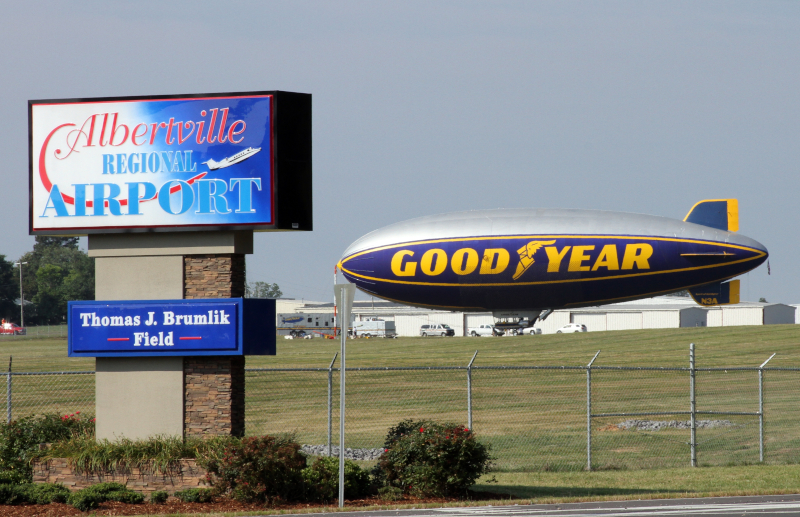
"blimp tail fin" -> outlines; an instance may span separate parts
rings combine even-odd
[[[691,208],[684,221],[727,231],[736,232],[739,228],[739,222],[738,199],[716,199],[714,200],[704,200],[697,203]]]
[[[737,279],[726,283],[718,282],[689,289],[689,292],[695,302],[702,306],[713,306],[738,304],[740,300],[740,281]]]

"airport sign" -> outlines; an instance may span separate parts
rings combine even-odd
[[[285,92],[255,92],[249,93],[173,95],[169,96],[29,101],[30,234],[56,235],[150,231],[222,230],[310,230],[312,225],[311,198],[311,95]]]

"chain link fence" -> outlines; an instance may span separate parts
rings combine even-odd
[[[465,367],[376,367],[347,369],[346,447],[368,449],[381,447],[388,429],[404,419],[432,419],[472,426],[482,441],[491,444],[497,469],[522,471],[608,469],[633,469],[759,463],[800,463],[800,368],[645,368],[602,366],[484,366],[472,363]],[[339,372],[334,360],[328,368],[246,368],[246,431],[248,435],[293,433],[301,444],[338,446],[339,404]],[[78,372],[6,372],[6,419],[50,412],[94,414],[94,371]]]
[[[31,326],[25,327],[25,334],[20,335],[12,334],[0,334],[0,342],[4,340],[21,340],[33,338],[37,338],[50,337],[55,338],[60,337],[67,338],[68,330],[66,323],[62,325],[49,325]]]

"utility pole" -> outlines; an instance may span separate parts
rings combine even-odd
[[[20,327],[24,327],[24,299],[23,295],[22,274],[22,264],[29,264],[26,262],[18,262],[13,264],[19,266],[20,276],[20,310],[21,316]]]

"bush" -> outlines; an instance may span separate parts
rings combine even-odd
[[[164,504],[167,500],[169,496],[168,492],[161,490],[163,491],[155,491],[150,494],[150,502],[153,504]]]
[[[120,483],[107,482],[92,485],[70,495],[68,501],[72,505],[82,511],[86,511],[97,508],[100,503],[107,501],[114,501],[131,504],[139,504],[144,502],[144,495],[129,489]]]
[[[0,504],[6,505],[27,504],[32,504],[45,505],[54,502],[65,502],[69,496],[70,492],[66,487],[60,484],[47,483],[42,484],[23,483],[25,484],[8,484],[0,485]]]
[[[5,505],[13,505],[28,503],[27,485],[14,485],[6,484],[4,485],[0,485],[0,504]]]
[[[29,503],[43,505],[53,503],[65,503],[68,499],[71,493],[69,489],[60,483],[44,483],[40,484],[31,484],[29,492]]]
[[[192,488],[177,492],[174,494],[176,498],[185,503],[205,503],[213,501],[213,490],[209,489]]]
[[[461,425],[407,420],[390,429],[386,441],[386,450],[379,460],[378,468],[382,476],[384,484],[397,487],[408,493],[423,497],[465,496],[469,487],[473,485],[481,475],[488,472],[491,459],[488,448],[476,439],[473,432]]]
[[[332,501],[338,497],[339,489],[339,459],[331,457],[318,457],[313,464],[302,471],[302,476],[308,488],[309,495],[314,499],[325,502]],[[371,486],[369,474],[353,461],[345,460],[344,476],[345,486],[345,498],[350,499],[362,497],[369,493]]]
[[[68,439],[77,436],[94,434],[94,419],[82,418],[78,412],[70,415],[47,414],[40,416],[25,417],[8,423],[0,423],[0,473],[2,473],[2,482],[24,483],[32,481],[31,460],[39,454],[39,444],[50,443]]]
[[[300,445],[291,437],[262,436],[245,438],[240,441],[232,441],[217,451],[209,451],[209,456],[198,459],[198,463],[208,471],[207,479],[214,488],[215,494],[226,494],[236,500],[246,502],[274,502],[278,500],[302,500],[305,492],[301,471],[306,467],[306,457],[300,453]]]
[[[100,494],[88,492],[82,490],[71,494],[68,500],[69,504],[81,511],[86,512],[90,510],[95,509],[99,506],[99,504],[105,500]]]

